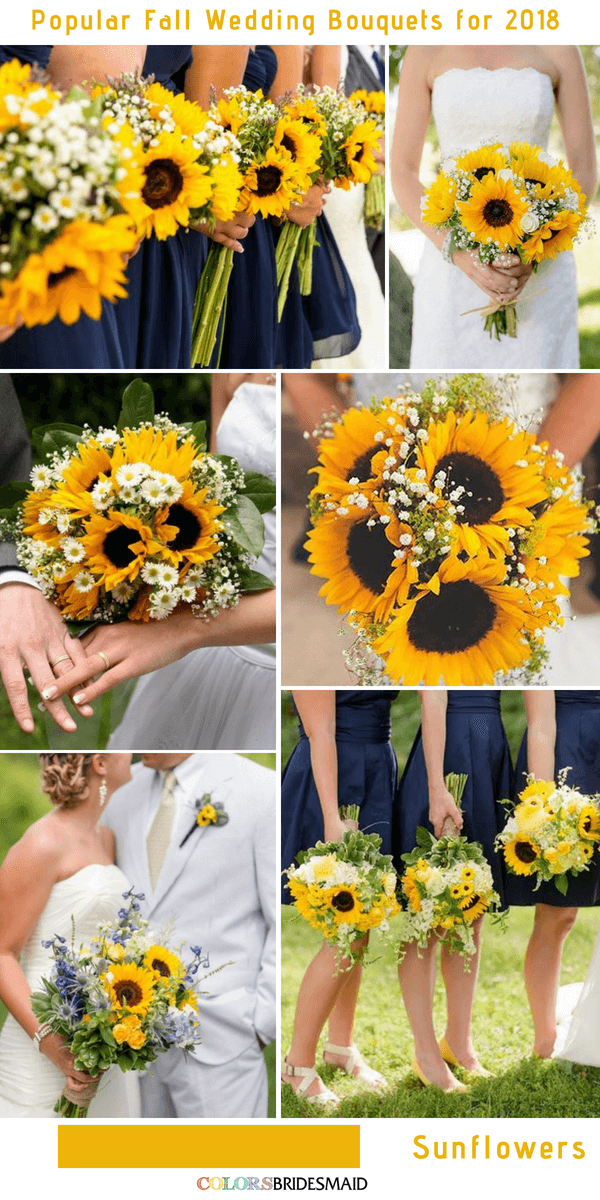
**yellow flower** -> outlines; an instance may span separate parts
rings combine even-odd
[[[376,414],[364,407],[349,407],[333,426],[332,436],[322,438],[319,445],[318,465],[311,470],[319,478],[312,495],[326,495],[342,501],[347,494],[360,490],[365,490],[363,485],[374,484],[378,474],[373,467],[373,460],[381,451],[383,439],[390,433],[387,422],[388,410]]]
[[[469,882],[475,878],[476,872],[473,867],[466,866],[462,868],[461,877],[464,881]]]
[[[160,550],[164,558],[176,565],[183,563],[203,563],[214,557],[219,547],[218,536],[223,524],[217,519],[224,510],[223,506],[208,498],[206,489],[196,490],[193,484],[188,481],[183,484],[181,496],[178,501],[158,511],[156,519],[156,534],[160,539]]]
[[[421,901],[420,894],[416,880],[416,873],[413,867],[409,867],[406,871],[401,880],[401,887],[410,904],[413,911],[417,912],[421,911]]]
[[[135,1050],[139,1049],[146,1043],[146,1037],[144,1033],[140,1028],[130,1033],[127,1040],[130,1047]]]
[[[496,143],[495,145],[485,146],[479,149],[465,153],[458,158],[455,163],[456,169],[466,172],[474,176],[476,180],[480,182],[488,175],[495,175],[509,164],[502,151],[501,143]]]
[[[354,181],[360,183],[368,183],[373,174],[377,173],[378,167],[373,153],[379,151],[382,134],[373,120],[358,124],[342,146],[346,151],[346,158]]]
[[[565,210],[558,213],[547,222],[539,227],[523,245],[523,257],[525,262],[539,262],[543,260],[556,258],[557,254],[565,250],[571,249],[582,220],[582,214]]]
[[[301,119],[293,120],[284,117],[277,124],[274,137],[274,146],[288,153],[297,170],[299,183],[304,190],[308,190],[312,183],[311,174],[318,172],[321,149],[321,140],[319,136],[311,131]]]
[[[19,104],[16,111],[13,103],[6,104],[7,96],[22,101],[29,101],[26,106],[39,116],[45,116],[60,98],[60,94],[49,87],[31,78],[31,64],[21,64],[18,59],[14,59],[0,66],[0,132],[11,129],[21,123]],[[37,98],[29,100],[35,94]]]
[[[217,819],[217,814],[213,805],[206,803],[198,813],[197,818],[197,824],[200,826],[207,826],[216,823]]]
[[[217,119],[225,130],[230,131],[233,135],[237,135],[240,129],[247,119],[247,115],[236,96],[229,98],[223,97],[217,102],[216,110],[218,114]]]
[[[596,841],[600,840],[600,814],[596,806],[591,804],[585,806],[580,813],[578,824],[578,830],[580,837]]]
[[[520,792],[519,797],[520,802],[527,802],[534,798],[539,799],[543,801],[548,799],[556,790],[556,786],[553,781],[539,780],[533,780]]]
[[[336,605],[342,614],[354,610],[363,613],[372,613],[377,622],[387,620],[395,605],[406,600],[411,583],[416,579],[416,569],[408,567],[406,561],[394,558],[396,548],[386,535],[385,528],[378,520],[371,528],[360,510],[359,515],[324,517],[308,535],[306,545],[311,565],[311,573],[327,580],[318,593],[331,605]]]
[[[154,995],[155,977],[148,969],[131,964],[122,964],[111,967],[110,971],[101,976],[100,980],[106,989],[113,1009],[118,1010],[125,1009],[127,1013],[145,1015],[148,1011]]]
[[[436,226],[442,225],[451,217],[455,207],[456,195],[456,182],[441,171],[425,193],[423,206],[421,215],[423,222]]]
[[[150,947],[144,956],[144,965],[158,979],[179,981],[185,974],[185,966],[179,957],[162,945],[155,944]]]
[[[253,214],[260,213],[264,216],[281,217],[297,198],[297,171],[289,153],[270,145],[263,161],[254,163],[245,175],[240,201],[243,210]]]
[[[313,866],[313,872],[315,880],[322,880],[328,877],[335,867],[336,863],[336,859],[334,855],[329,854],[319,857]]]
[[[534,841],[524,835],[516,834],[512,840],[505,843],[503,849],[505,860],[515,874],[520,875],[529,875],[535,872],[536,868],[535,864],[541,853],[540,848]]]
[[[476,892],[470,892],[468,896],[465,894],[459,903],[465,922],[469,924],[473,922],[486,911],[489,906],[490,899],[484,895]]]
[[[490,242],[497,242],[501,250],[516,247],[521,239],[521,219],[529,210],[529,205],[510,180],[500,179],[488,173],[481,181],[474,184],[469,200],[456,202],[465,230],[471,233],[475,240],[485,245]]]
[[[315,126],[318,133],[324,136],[327,132],[327,125],[325,119],[320,113],[314,100],[309,97],[297,100],[287,105],[284,110],[285,114],[293,120],[299,119],[306,125]]]
[[[533,797],[529,801],[518,805],[515,810],[515,817],[519,830],[528,833],[532,833],[546,823],[550,816],[547,812],[543,800]]]
[[[185,137],[192,137],[203,130],[208,119],[208,114],[195,102],[187,100],[183,94],[177,94],[170,91],[159,83],[155,82],[144,88],[145,98],[151,106],[151,119],[158,119],[161,111],[167,108],[171,112],[181,134]]]
[[[213,165],[211,173],[212,193],[212,210],[216,218],[223,221],[228,221],[232,219],[240,204],[240,191],[243,185],[243,177],[237,165],[228,154]]]
[[[139,228],[147,237],[154,232],[160,241],[176,234],[179,226],[188,226],[190,218],[190,210],[201,208],[209,201],[212,188],[207,167],[197,162],[198,152],[190,139],[182,139],[180,134],[162,133],[157,136],[158,145],[146,148],[142,162],[145,179],[142,194],[144,209]]]
[[[95,514],[89,521],[86,535],[80,540],[86,551],[86,565],[92,573],[100,577],[99,581],[109,591],[128,579],[132,580],[138,577],[147,556],[161,552],[163,548],[161,543],[157,541],[151,529],[135,516],[111,509],[106,516]]]

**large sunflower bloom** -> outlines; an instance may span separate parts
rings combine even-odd
[[[237,165],[230,156],[226,156],[213,165],[211,173],[212,191],[212,209],[216,218],[223,221],[230,221],[239,208],[240,199],[240,191],[243,185],[243,177]]]
[[[177,565],[184,561],[195,563],[205,562],[214,557],[219,547],[218,538],[222,525],[218,518],[224,510],[223,506],[208,498],[206,488],[196,492],[193,484],[189,482],[184,483],[182,493],[178,501],[158,511],[156,521],[156,534],[161,540],[160,550],[163,557]]]
[[[111,1003],[111,1007],[116,1010],[124,1009],[130,1013],[144,1015],[148,1012],[154,993],[155,983],[155,976],[149,969],[131,963],[111,966],[110,970],[100,977],[101,983],[106,987]]]
[[[309,97],[306,97],[301,99],[297,99],[285,107],[284,113],[293,120],[300,119],[306,126],[314,126],[319,134],[324,136],[327,132],[327,124],[313,99]]]
[[[370,528],[364,515],[345,517],[335,516],[322,518],[309,533],[306,544],[312,573],[327,580],[318,593],[331,605],[336,605],[342,614],[353,610],[365,614],[372,614],[376,621],[386,621],[396,604],[401,604],[406,600],[411,583],[416,582],[417,572],[404,561],[394,558],[396,548],[386,535],[385,526],[378,521]]]
[[[77,453],[72,456],[62,472],[62,483],[56,488],[56,502],[76,515],[92,514],[96,511],[91,498],[91,492],[96,483],[103,481],[111,474],[112,460],[106,449],[93,438],[86,443],[77,444]]]
[[[177,431],[173,430],[165,432],[148,424],[137,430],[125,429],[122,433],[122,441],[115,447],[112,458],[112,471],[115,476],[121,466],[142,463],[157,471],[173,475],[180,483],[188,478],[192,465],[198,454],[193,438],[188,438],[178,447]]]
[[[578,830],[580,837],[590,840],[596,841],[600,840],[600,814],[595,805],[589,804],[584,807],[580,814],[578,825]]]
[[[456,182],[441,171],[427,190],[423,198],[421,215],[423,222],[437,226],[445,224],[454,212],[456,196]]]
[[[56,492],[49,487],[40,491],[32,491],[28,492],[23,502],[23,514],[24,532],[35,539],[46,542],[50,546],[59,547],[62,536],[57,528],[55,517],[50,520],[40,520],[44,510],[49,510],[55,513]]]
[[[354,884],[337,886],[323,891],[323,903],[333,914],[336,925],[343,923],[354,925],[363,912],[363,907]]]
[[[512,182],[487,173],[481,181],[474,184],[469,200],[456,202],[464,227],[480,243],[497,242],[501,250],[516,247],[521,239],[521,219],[530,210],[526,200],[516,189]]]
[[[144,956],[144,966],[158,978],[176,983],[185,975],[185,967],[181,959],[175,954],[162,945],[154,944],[148,950]]]
[[[3,281],[0,302],[0,323],[13,324],[20,315],[27,327],[48,323],[56,316],[69,325],[78,321],[82,311],[96,321],[101,318],[103,297],[113,302],[128,295],[123,285],[126,280],[123,256],[132,252],[137,241],[129,216],[119,215],[110,218],[103,224],[75,221],[67,225],[63,233],[40,254],[32,254],[14,281]]]
[[[582,221],[582,214],[565,210],[558,213],[534,232],[523,246],[523,257],[525,262],[539,262],[546,259],[553,259],[562,251],[571,249]]]
[[[137,517],[111,509],[107,515],[93,515],[87,526],[88,533],[80,540],[86,551],[86,566],[109,592],[125,580],[137,578],[147,556],[162,553],[163,547],[150,529]]]
[[[455,160],[455,169],[467,172],[475,177],[480,183],[488,174],[495,175],[501,170],[507,167],[507,160],[502,151],[501,142],[497,144],[483,147],[479,149],[467,152]]]
[[[373,471],[372,461],[382,449],[383,442],[390,434],[386,409],[376,414],[367,408],[349,407],[333,427],[333,436],[324,438],[320,441],[318,464],[312,471],[319,478],[312,494],[330,495],[338,499],[375,479],[377,473]],[[394,420],[394,431],[400,418]]]
[[[321,151],[321,140],[319,136],[311,131],[300,119],[294,120],[284,117],[277,124],[273,144],[280,149],[287,151],[296,167],[301,185],[307,191],[312,182],[311,175],[318,171]]]
[[[253,164],[246,174],[240,200],[243,209],[249,213],[281,217],[297,198],[297,170],[289,154],[270,145],[262,162]]]
[[[401,680],[405,686],[444,684],[448,686],[493,684],[495,674],[521,666],[528,657],[529,649],[522,633],[527,618],[520,590],[503,585],[504,564],[497,560],[480,557],[464,563],[450,556],[442,562],[438,573],[416,599],[410,600],[394,615],[385,632],[374,644],[374,649],[385,659],[388,673],[393,680]]]
[[[145,89],[145,98],[151,106],[151,115],[154,120],[160,116],[160,112],[166,108],[171,112],[178,128],[185,137],[192,137],[203,130],[209,118],[207,113],[195,102],[187,100],[182,94],[176,94],[170,91],[158,82],[154,82]]]
[[[247,119],[247,115],[236,96],[229,98],[223,97],[219,100],[216,106],[217,114],[217,119],[224,129],[236,136]]]
[[[483,894],[471,891],[468,895],[464,895],[458,902],[460,908],[466,923],[470,924],[480,917],[489,908],[490,898]]]
[[[377,173],[378,166],[373,153],[379,151],[382,135],[375,122],[371,120],[360,124],[354,128],[352,132],[343,145],[346,152],[346,158],[354,181],[360,183],[368,183],[373,174]]]
[[[567,494],[558,498],[539,518],[536,525],[537,541],[530,557],[525,560],[526,571],[529,575],[535,561],[535,569],[540,578],[548,580],[555,576],[575,577],[579,575],[581,559],[590,554],[588,535],[586,529],[588,515],[586,507],[571,496]]]
[[[485,547],[493,553],[504,553],[508,548],[507,528],[514,526],[530,526],[533,522],[532,508],[548,498],[539,463],[540,455],[530,453],[535,439],[528,433],[515,431],[513,423],[509,419],[495,420],[482,412],[468,412],[461,416],[451,409],[444,421],[430,422],[427,441],[421,444],[417,457],[417,467],[425,469],[430,484],[441,473],[445,478],[442,491],[447,500],[458,487],[464,489],[457,503],[465,509],[455,515],[459,546],[473,556]]]
[[[143,218],[138,228],[148,237],[154,232],[160,241],[176,234],[179,226],[188,226],[190,218],[190,210],[203,207],[210,198],[212,189],[208,168],[197,162],[198,152],[190,139],[182,139],[181,134],[177,132],[173,134],[163,133],[158,136],[158,145],[149,147],[145,152],[142,162],[145,180],[142,190],[142,199],[145,205]]]
[[[537,844],[524,834],[516,834],[514,838],[504,844],[503,849],[505,860],[515,874],[525,876],[533,874],[536,870],[535,863],[541,853],[540,848]]]

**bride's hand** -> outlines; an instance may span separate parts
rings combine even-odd
[[[430,792],[429,799],[429,820],[433,828],[436,838],[440,838],[445,820],[449,817],[460,832],[463,825],[463,818],[452,795],[446,788],[442,787],[437,792]]]
[[[86,1107],[93,1099],[97,1092],[100,1081],[100,1076],[91,1079],[89,1084],[83,1084],[78,1082],[71,1076],[67,1076],[66,1083],[63,1089],[63,1096],[73,1103],[81,1107]]]
[[[531,273],[532,267],[523,265],[517,258],[518,264],[508,269],[502,269],[481,264],[475,254],[461,249],[453,253],[451,261],[496,303],[508,300],[514,300],[521,292]]]
[[[212,240],[239,253],[244,251],[240,241],[247,237],[248,231],[255,223],[256,217],[252,214],[237,212],[232,220],[226,222],[217,220],[213,229],[209,228],[206,223],[201,223],[191,226],[196,230],[203,233]]]
[[[51,1032],[42,1037],[39,1044],[41,1052],[47,1058],[66,1076],[67,1086],[71,1087],[79,1096],[93,1085],[95,1090],[98,1084],[98,1079],[95,1079],[86,1072],[75,1069],[75,1060],[62,1038],[59,1034]]]

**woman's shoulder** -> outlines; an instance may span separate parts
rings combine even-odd
[[[553,82],[555,86],[574,71],[583,72],[583,63],[581,53],[577,45],[556,46],[551,45],[542,47],[545,56],[553,67]]]
[[[32,824],[9,850],[4,861],[6,867],[15,871],[25,870],[30,878],[34,872],[51,874],[54,868],[58,868],[64,848],[64,833],[52,812]]]

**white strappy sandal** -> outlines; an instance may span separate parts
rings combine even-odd
[[[327,1042],[324,1047],[324,1053],[329,1052],[346,1058],[345,1065],[329,1063],[326,1065],[337,1067],[351,1077],[364,1083],[367,1087],[380,1088],[387,1086],[386,1078],[367,1064],[356,1046],[342,1047]]]
[[[330,1104],[336,1105],[340,1103],[339,1097],[323,1083],[315,1067],[292,1066],[285,1058],[281,1066],[282,1076],[297,1077],[303,1077],[297,1089],[292,1089],[296,1095],[309,1103],[324,1106]],[[306,1093],[312,1082],[317,1079],[321,1082],[323,1090],[309,1096]],[[291,1086],[288,1079],[282,1078],[282,1082]]]

